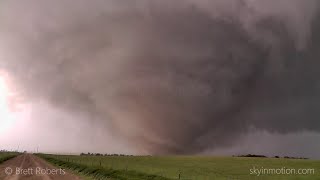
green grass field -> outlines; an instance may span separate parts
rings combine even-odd
[[[211,157],[189,156],[174,156],[160,157],[142,156],[144,157],[130,156],[123,157],[119,156],[69,156],[47,155],[39,155],[42,157],[52,163],[66,168],[70,168],[87,175],[96,176],[96,179],[107,177],[111,179],[129,179],[127,180],[140,179],[179,179],[179,173],[182,180],[251,180],[249,179],[274,180],[320,180],[320,161],[310,160],[279,159],[269,158],[251,158],[229,157]],[[295,169],[296,173],[300,169],[314,169],[314,172],[310,171],[305,175],[292,174],[293,170],[288,174],[282,175],[261,175],[259,176],[250,174],[250,169],[254,168],[258,169],[265,168],[280,169],[285,167],[287,169]],[[304,174],[309,170],[305,170]]]
[[[4,163],[3,162],[15,157],[19,154],[18,153],[4,152],[0,152],[0,163]]]

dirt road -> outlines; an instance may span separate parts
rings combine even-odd
[[[45,161],[34,155],[30,154],[24,154],[12,159],[7,161],[2,164],[0,164],[0,180],[80,180],[82,179],[68,172],[64,169],[61,169],[53,166]]]

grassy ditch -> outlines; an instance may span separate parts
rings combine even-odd
[[[0,153],[0,164],[6,161],[16,157],[17,155],[18,157],[18,153]]]
[[[68,169],[89,177],[93,177],[95,179],[104,179],[125,180],[170,180],[169,178],[161,177],[161,176],[143,173],[131,170],[117,170],[109,168],[105,168],[97,166],[90,166],[81,164],[74,162],[69,162],[64,160],[60,160],[53,157],[49,155],[38,154],[38,156],[55,165],[61,167]]]

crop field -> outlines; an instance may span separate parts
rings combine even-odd
[[[118,179],[139,180],[148,179],[165,180],[169,179],[196,180],[248,180],[252,179],[271,180],[320,180],[320,161],[312,160],[307,160],[276,158],[256,158],[234,157],[213,157],[191,156],[166,156],[162,157],[152,156],[76,156],[54,155],[47,155],[41,154],[39,156],[54,164],[74,171],[83,175],[89,176],[93,179]],[[258,175],[253,169],[268,169],[270,174],[262,174]],[[280,173],[280,169],[288,170]]]
[[[15,157],[19,154],[18,153],[4,152],[0,152],[0,163],[3,163],[5,161]]]

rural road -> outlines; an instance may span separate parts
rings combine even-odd
[[[66,170],[55,167],[38,157],[34,155],[30,154],[24,154],[17,157],[7,161],[2,164],[0,164],[0,180],[81,180],[81,178],[71,174],[71,173],[67,172]]]

